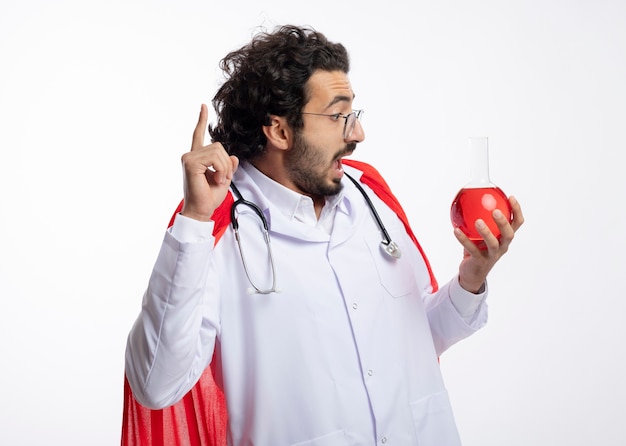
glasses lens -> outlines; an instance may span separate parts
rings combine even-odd
[[[358,110],[352,112],[346,116],[346,120],[344,128],[344,139],[348,139],[352,134],[356,124],[357,118],[358,120],[362,116],[363,110]]]

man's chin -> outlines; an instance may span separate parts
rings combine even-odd
[[[342,190],[343,186],[341,182],[341,178],[333,178],[332,180],[332,184],[329,186],[327,196],[333,196],[338,194]]]

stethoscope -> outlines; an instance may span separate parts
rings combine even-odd
[[[240,254],[245,273],[252,287],[251,293],[264,294],[268,294],[281,291],[276,285],[276,273],[270,240],[268,223],[260,207],[254,203],[244,199],[242,195],[233,182],[231,182],[231,187],[237,198],[232,204],[230,213],[231,223]],[[269,260],[272,274],[272,284],[270,288],[261,288],[256,285],[252,279],[250,274],[242,247],[239,232],[239,224],[236,215],[236,209],[240,204],[251,209],[259,218],[262,224],[262,230],[265,243],[267,247]],[[397,259],[401,258],[401,251],[397,244],[392,240],[374,206],[369,197],[361,185],[351,176],[346,173],[345,174],[357,188],[364,198],[371,212],[382,235],[381,247],[384,252],[392,258]]]

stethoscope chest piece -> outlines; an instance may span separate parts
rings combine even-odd
[[[383,237],[381,244],[382,250],[389,256],[394,259],[400,259],[402,254],[400,249],[396,243],[391,238],[385,227],[372,202],[367,194],[360,184],[351,176],[345,172],[346,177],[355,185],[362,195],[366,202],[378,226]]]
[[[397,244],[393,241],[391,240],[387,242],[387,241],[383,240],[382,242],[381,240],[381,248],[385,253],[386,254],[395,259],[400,259],[402,255],[402,253],[400,249]]]

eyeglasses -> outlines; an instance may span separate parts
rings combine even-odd
[[[302,112],[301,114],[305,115],[324,116],[331,117],[334,121],[338,121],[341,118],[345,119],[343,133],[343,138],[348,139],[352,134],[355,127],[356,123],[364,113],[364,110],[355,110],[350,113],[346,115],[341,113],[329,114],[314,113]]]

